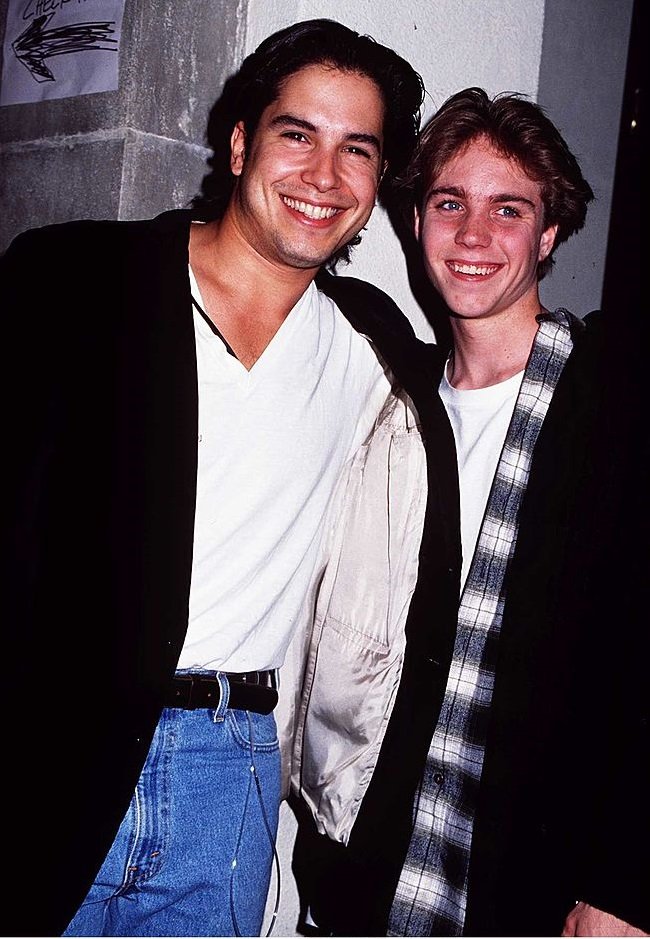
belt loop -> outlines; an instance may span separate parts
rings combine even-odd
[[[226,674],[222,672],[217,672],[216,677],[220,686],[220,699],[218,708],[214,711],[213,721],[216,723],[224,722],[229,703],[230,693],[230,685]]]

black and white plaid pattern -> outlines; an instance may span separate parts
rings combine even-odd
[[[388,936],[462,936],[466,906],[468,869],[475,808],[482,767],[487,725],[492,694],[497,647],[505,599],[503,584],[517,538],[519,507],[527,482],[534,447],[558,380],[572,348],[571,325],[577,320],[563,309],[538,316],[539,326],[496,470],[470,570],[460,604],[455,646],[441,711],[414,806],[414,829],[391,911]]]

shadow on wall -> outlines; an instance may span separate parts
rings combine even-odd
[[[422,252],[410,225],[406,221],[403,213],[390,199],[383,199],[382,204],[388,215],[392,227],[399,242],[405,258],[409,285],[414,297],[432,328],[438,345],[446,350],[450,350],[452,345],[449,313],[446,306],[430,282],[425,272],[422,260]]]
[[[641,285],[643,262],[641,257],[642,245],[645,254],[645,238],[642,234],[641,224],[642,200],[639,195],[648,164],[648,121],[646,43],[648,24],[648,9],[645,0],[635,0],[633,11],[621,117],[603,291],[602,303],[604,310],[613,309],[633,335],[641,326],[641,315],[646,316],[642,304]]]

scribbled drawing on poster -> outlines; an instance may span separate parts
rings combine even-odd
[[[9,0],[3,52],[3,65],[0,89],[0,106],[117,90],[119,53],[124,0]]]

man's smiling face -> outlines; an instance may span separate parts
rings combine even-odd
[[[484,319],[506,313],[528,319],[539,313],[537,267],[553,248],[557,226],[546,226],[540,184],[529,178],[516,161],[503,155],[484,137],[478,137],[462,149],[445,164],[429,190],[423,209],[416,217],[416,231],[423,249],[425,265],[430,278],[453,313],[463,318]]]
[[[229,211],[241,235],[258,254],[272,264],[304,270],[317,269],[364,227],[373,209],[382,168],[384,105],[379,89],[368,76],[322,65],[310,65],[286,78],[276,99],[263,112],[252,143],[247,140],[244,126],[240,122],[233,132],[231,166],[238,180]]]

